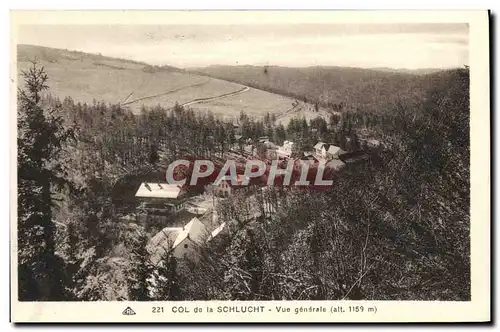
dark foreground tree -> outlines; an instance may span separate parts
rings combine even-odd
[[[167,250],[162,256],[162,260],[155,270],[153,274],[155,279],[155,299],[161,301],[175,301],[182,300],[180,290],[179,280],[179,276],[177,272],[177,261],[172,252]]]
[[[143,229],[139,228],[130,236],[130,246],[131,250],[130,261],[130,266],[127,272],[127,280],[129,300],[138,301],[147,301],[151,299],[150,292],[152,287],[153,267],[149,259],[149,254],[147,249],[148,238]]]
[[[48,78],[42,67],[38,67],[35,61],[30,69],[21,73],[24,78],[24,88],[18,90],[18,244],[19,300],[60,300],[64,298],[64,262],[55,252],[54,237],[56,226],[53,220],[52,211],[55,200],[54,195],[65,183],[64,176],[61,165],[58,161],[63,145],[72,135],[72,131],[64,128],[62,118],[55,114],[55,109],[43,109],[41,101],[41,93],[48,88],[47,82]]]

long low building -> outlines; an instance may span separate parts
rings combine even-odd
[[[182,209],[184,200],[185,191],[180,186],[166,183],[153,183],[143,182],[137,190],[135,196],[140,206],[149,214],[165,215]]]
[[[177,185],[164,183],[151,183],[143,182],[138,189],[135,196],[143,198],[164,198],[177,199],[181,194],[181,187]]]

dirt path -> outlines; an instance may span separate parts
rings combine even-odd
[[[126,98],[119,104],[124,105],[126,103],[128,99],[132,96],[134,92],[131,92],[131,93],[126,96]]]
[[[209,79],[203,82],[182,87],[171,90],[154,95],[143,97],[126,102],[123,102],[122,105],[127,105],[141,101],[149,99],[155,98],[173,93],[185,89],[200,86],[205,84],[209,82],[211,80]],[[127,99],[133,94],[132,92]]]
[[[243,93],[248,91],[251,89],[248,87],[244,87],[244,88],[237,91],[232,92],[216,96],[203,98],[198,98],[183,104],[180,106],[188,106],[193,104],[207,102],[211,101],[225,98]]]
[[[132,96],[135,92],[136,91],[131,91],[121,103],[121,105],[125,105],[125,104]],[[137,91],[140,90],[146,85],[150,82],[150,80],[146,80],[144,77],[143,80],[139,87],[135,90]]]

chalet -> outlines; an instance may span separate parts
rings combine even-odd
[[[214,195],[219,196],[225,197],[229,197],[235,190],[246,188],[249,186],[244,184],[245,178],[248,182],[250,178],[238,173],[236,181],[237,183],[233,185],[230,179],[226,179],[222,178],[216,181],[212,186]]]
[[[157,215],[167,215],[182,209],[185,195],[184,191],[180,186],[166,183],[151,183],[143,182],[136,192],[135,196],[139,205],[143,207],[148,214]]]
[[[289,141],[284,141],[283,146],[279,147],[276,152],[278,158],[289,158],[291,157],[294,144],[293,142]]]
[[[167,227],[163,229],[150,240],[146,248],[150,256],[150,261],[156,266],[162,259],[166,253],[170,251],[175,258],[180,259],[184,258],[197,259],[197,251],[200,245],[204,244],[207,240],[216,236],[221,232],[209,232],[204,224],[196,217],[182,227]]]
[[[314,149],[314,151],[317,156],[322,156],[323,148],[326,143],[320,142],[319,142],[313,147]]]
[[[320,157],[324,159],[338,159],[341,154],[346,153],[341,148],[332,144],[330,144],[322,142],[318,142],[314,147],[314,151],[316,155],[316,156]]]

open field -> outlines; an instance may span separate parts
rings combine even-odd
[[[247,114],[258,117],[264,116],[267,112],[278,115],[294,107],[293,106],[294,99],[279,95],[270,93],[260,90],[250,88],[248,91],[238,94],[233,95],[228,97],[196,104],[188,107],[202,111],[211,111],[217,114],[221,114],[227,112],[224,110],[233,110],[237,117],[242,111]]]
[[[167,66],[158,67],[135,61],[105,57],[100,55],[29,45],[18,45],[18,69],[25,70],[31,65],[30,61],[35,59],[44,66],[49,77],[50,93],[62,99],[68,95],[78,102],[91,103],[95,100],[107,103],[119,103],[136,114],[140,113],[142,106],[151,107],[160,105],[165,108],[173,107],[177,103],[201,112],[209,112],[225,118],[238,118],[242,111],[251,116],[259,118],[267,113],[275,114],[278,122],[286,126],[293,117],[304,117],[309,120],[318,116],[328,118],[329,107],[321,104],[319,113],[314,111],[313,99],[306,101],[296,98],[285,87],[282,94],[257,89],[251,77],[257,76],[256,67],[245,68],[244,72],[239,72],[238,83],[217,78],[219,73],[206,72],[202,75]],[[347,79],[340,74],[334,79],[328,79],[322,83],[323,88],[330,85],[342,90],[337,80],[343,82]],[[309,77],[305,77],[304,85],[299,89],[299,83],[295,82],[294,89],[306,91],[315,86]],[[368,73],[354,71],[362,86],[366,86],[366,76],[372,79],[373,71]],[[371,89],[378,92],[377,96],[369,99],[383,98],[383,93],[377,89]],[[380,87],[380,85],[368,80],[370,86]],[[330,94],[341,93],[333,89],[328,89]],[[410,77],[418,81],[417,76],[407,74],[406,78]],[[277,68],[269,69],[269,74],[273,73]],[[209,67],[210,70],[221,69],[217,67]],[[235,80],[229,73],[227,79]],[[250,87],[240,84],[248,82]],[[298,72],[295,79],[303,72]],[[378,75],[395,75],[382,73]],[[212,77],[205,76],[206,74],[216,76]],[[229,72],[234,75],[234,69]]]
[[[190,102],[196,99],[205,98],[210,98],[237,91],[242,90],[245,86],[216,79],[211,79],[199,76],[193,78],[194,83],[193,86],[187,87],[163,94],[155,96],[155,93],[151,93],[152,98],[148,98],[125,105],[134,110],[140,110],[142,105],[153,107],[154,106],[160,105],[164,107],[173,107],[176,102],[182,105]],[[221,115],[227,115],[232,113],[232,110],[225,109]],[[161,82],[157,82],[158,86],[162,84]],[[195,84],[199,82],[203,84]],[[166,88],[165,91],[169,91]]]
[[[18,69],[25,70],[31,65],[30,61],[35,59],[43,65],[49,77],[50,91],[61,98],[70,96],[77,101],[91,103],[94,99],[108,103],[122,103],[130,106],[133,111],[140,110],[140,104],[155,105],[168,101],[168,106],[174,105],[176,101],[181,102],[208,95],[228,92],[238,89],[240,85],[223,81],[210,79],[171,68],[155,68],[143,63],[135,62],[119,59],[114,59],[91,54],[27,45],[18,45]],[[172,98],[163,97],[172,91]],[[199,88],[190,88],[194,86]],[[188,92],[179,92],[184,90]]]
[[[138,114],[143,106],[153,107],[159,105],[166,108],[172,107],[177,103],[202,112],[211,112],[221,117],[237,118],[242,110],[251,116],[258,117],[264,116],[268,112],[280,115],[293,108],[294,99],[276,94],[244,86],[239,84],[186,72],[172,67],[152,67],[145,63],[121,59],[116,59],[93,54],[29,45],[19,45],[17,57],[19,71],[28,69],[32,60],[37,60],[45,69],[49,77],[50,93],[62,99],[69,95],[77,102],[91,103],[95,100],[107,103],[119,103]]]

